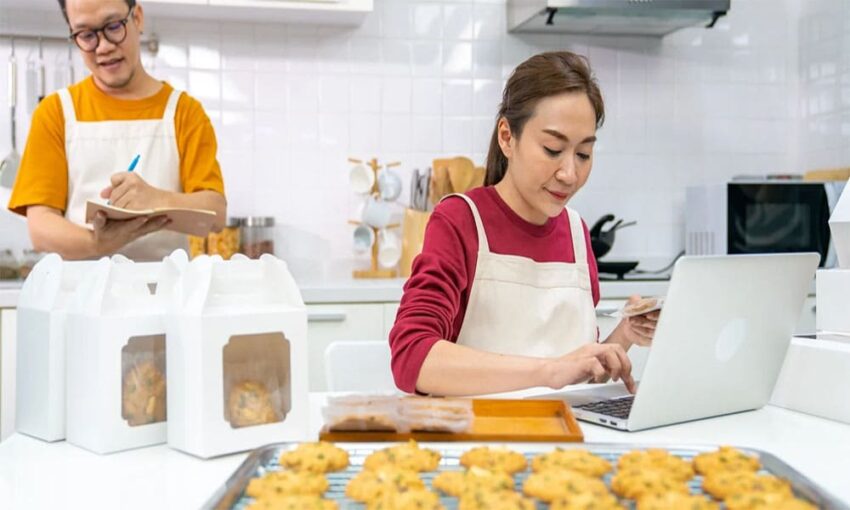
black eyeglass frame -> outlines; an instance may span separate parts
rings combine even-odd
[[[127,25],[134,13],[135,7],[131,7],[126,17],[120,20],[109,21],[97,29],[84,29],[71,33],[68,38],[82,51],[88,53],[95,52],[100,44],[101,40],[101,36],[109,42],[116,45],[120,44],[126,40],[127,34]],[[92,32],[97,38],[97,42],[91,49],[87,49],[80,44],[78,38],[81,34]],[[120,23],[123,33],[119,40],[112,40],[107,34],[106,28],[115,23]]]

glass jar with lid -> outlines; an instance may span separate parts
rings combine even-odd
[[[241,240],[240,229],[244,223],[245,218],[230,217],[226,221],[224,228],[218,233],[210,233],[207,238],[206,248],[208,255],[219,255],[225,260],[229,260],[234,254],[239,253]]]
[[[17,259],[9,248],[4,250],[0,250],[0,280],[13,280],[19,278],[19,267]]]
[[[266,253],[274,255],[274,229],[275,221],[273,217],[245,217],[242,226],[242,233],[241,252],[250,258],[255,259]]]
[[[35,265],[44,255],[43,253],[30,249],[24,249],[20,264],[19,275],[21,279],[26,279]]]

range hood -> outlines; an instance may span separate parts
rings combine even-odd
[[[508,0],[508,30],[514,32],[562,33],[593,35],[619,35],[660,37],[682,28],[693,26],[712,27],[718,18],[726,14],[730,7],[730,0]]]

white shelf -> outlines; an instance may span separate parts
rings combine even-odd
[[[180,0],[143,0],[142,4],[146,15],[159,18],[229,21],[294,23],[318,25],[354,26],[359,25],[374,8],[374,0]],[[53,0],[2,0],[0,8],[0,19],[16,11],[36,11],[42,14],[48,11],[55,14],[55,19],[48,19],[58,25],[63,21],[57,3]]]
[[[373,9],[373,0],[341,0],[332,2],[303,0],[145,0],[144,6],[148,15],[156,17],[182,18],[235,21],[299,23],[322,25],[359,25]]]

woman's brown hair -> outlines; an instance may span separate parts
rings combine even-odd
[[[507,170],[508,162],[498,142],[498,124],[501,117],[507,120],[512,136],[519,138],[526,123],[532,116],[539,101],[547,97],[567,92],[584,92],[588,97],[596,113],[596,128],[601,127],[604,121],[604,103],[600,89],[586,58],[568,51],[557,51],[544,53],[533,56],[522,63],[514,70],[506,84],[487,156],[485,185],[493,185],[501,181]]]

